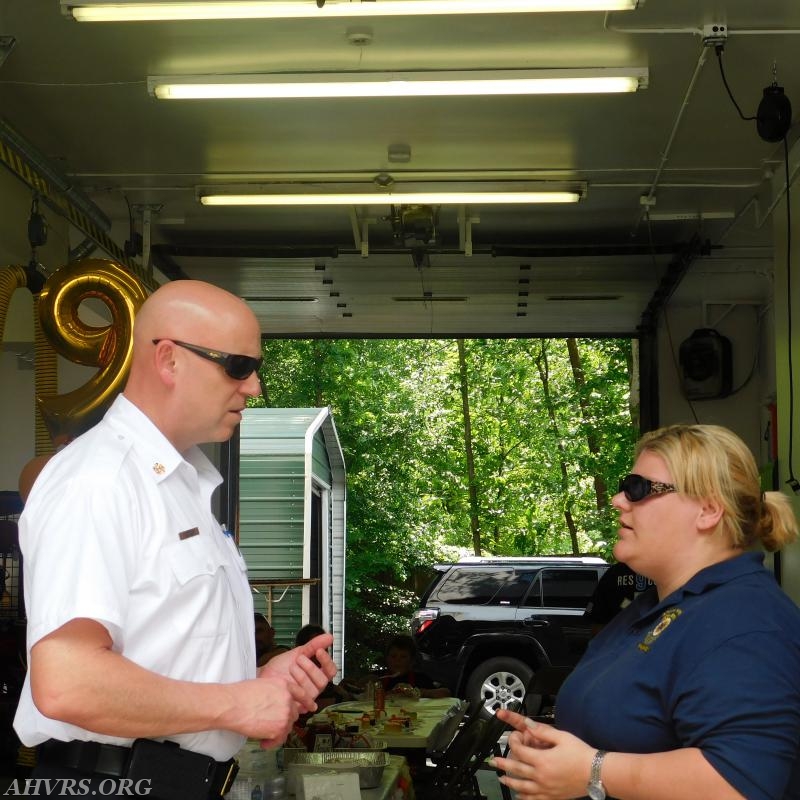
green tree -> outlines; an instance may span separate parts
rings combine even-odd
[[[390,635],[406,629],[417,600],[418,576],[451,548],[510,555],[605,551],[613,536],[613,521],[602,491],[627,470],[634,438],[630,384],[631,341],[623,340],[317,340],[271,340],[264,342],[263,397],[253,404],[288,407],[331,406],[347,468],[347,668],[358,672],[374,664]]]

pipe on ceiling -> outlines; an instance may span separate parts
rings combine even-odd
[[[672,127],[653,180],[647,194],[643,196],[641,209],[633,231],[634,234],[647,214],[655,196],[656,189],[669,156],[681,122],[698,79],[707,58],[707,47],[703,44],[695,68]]]

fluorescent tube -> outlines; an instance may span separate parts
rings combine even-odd
[[[245,194],[201,194],[200,201],[203,205],[216,206],[280,206],[335,205],[360,206],[369,205],[466,205],[511,204],[571,203],[580,201],[581,195],[576,191],[463,192],[455,191],[432,192],[336,193],[292,194],[259,193]]]
[[[159,99],[273,99],[308,98],[409,97],[605,93],[632,92],[647,85],[647,69],[592,69],[512,70],[445,72],[438,71],[397,73],[329,73],[205,76],[152,76],[148,78],[148,91]]]
[[[637,7],[639,0],[377,0],[365,2],[327,1],[321,9],[311,0],[288,2],[261,0],[218,0],[207,2],[154,2],[90,0],[61,0],[62,11],[83,22],[194,20],[275,18],[297,18],[320,19],[335,17],[366,17],[407,15],[486,14],[552,12],[613,11],[631,10]]]

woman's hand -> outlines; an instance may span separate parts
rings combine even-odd
[[[500,709],[496,715],[515,729],[509,737],[509,758],[495,757],[493,761],[497,768],[507,772],[499,780],[516,792],[521,800],[566,800],[585,796],[595,749],[573,735],[557,729],[549,725],[535,722],[519,714]]]

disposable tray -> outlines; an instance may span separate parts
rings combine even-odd
[[[376,787],[380,784],[384,770],[389,762],[389,755],[385,751],[351,750],[337,750],[337,751],[295,754],[293,761],[288,764],[290,793],[296,793],[297,780],[301,780],[302,774],[316,773],[328,771],[354,771],[358,773],[360,789],[367,789]]]

